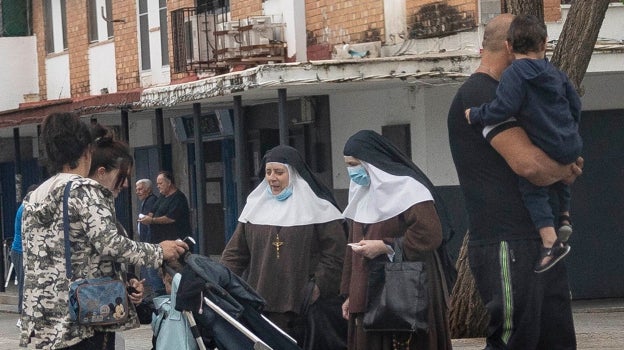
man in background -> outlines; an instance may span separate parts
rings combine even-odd
[[[138,210],[140,219],[151,212],[155,203],[157,199],[157,196],[153,194],[152,185],[151,180],[147,179],[141,179],[136,182],[135,188],[136,194],[140,202]],[[151,237],[150,234],[150,227],[140,222],[138,224],[139,241],[144,242],[150,242]]]
[[[139,179],[135,185],[135,191],[139,201],[138,214],[140,219],[148,215],[152,210],[157,198],[153,193],[151,180],[147,179]],[[145,295],[148,302],[154,296],[156,291],[165,289],[161,278],[158,273],[158,270],[151,267],[143,266],[141,268],[141,276],[146,280],[145,285],[147,287]],[[139,237],[139,241],[149,243],[151,242],[151,229],[149,225],[144,224],[139,221],[137,226]]]
[[[165,240],[171,240],[181,239],[192,234],[190,222],[190,211],[187,198],[176,186],[173,176],[169,171],[161,171],[157,178],[157,187],[161,195],[156,202],[148,216],[139,219],[139,223],[150,225],[151,243],[158,243]]]

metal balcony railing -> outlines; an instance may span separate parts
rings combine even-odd
[[[217,65],[215,38],[216,24],[226,21],[229,12],[227,6],[217,8],[205,4],[197,7],[188,7],[175,10],[171,12],[172,34],[172,40],[174,56],[173,68],[175,73],[194,71],[219,70],[224,68]]]

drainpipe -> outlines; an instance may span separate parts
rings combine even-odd
[[[164,125],[163,118],[164,120],[163,112],[163,108],[156,108],[155,111],[156,136],[159,155],[159,170],[165,170],[163,168],[165,163],[164,156]]]
[[[133,217],[132,213],[133,207],[133,193],[131,183],[131,179],[127,178],[128,183],[128,187],[126,189],[128,201],[126,211],[127,209],[128,224],[126,228],[127,229],[128,237],[133,237],[137,239],[139,238],[134,236],[133,223]],[[129,146],[129,119],[128,110],[124,108],[121,111],[121,134],[122,140],[126,142]]]
[[[245,197],[248,192],[249,194],[249,185],[248,172],[246,159],[246,145],[245,124],[241,96],[234,96],[234,107],[233,112],[234,116],[235,150],[236,171],[237,197],[237,217],[241,213],[245,203]]]
[[[278,120],[279,130],[279,137],[280,145],[289,145],[289,135],[287,115],[286,106],[287,98],[286,89],[281,87],[278,91],[278,114],[279,122]]]
[[[15,179],[16,201],[19,204],[22,200],[22,165],[21,154],[20,135],[19,128],[17,127],[13,129],[14,148],[15,154]]]
[[[201,103],[193,103],[194,143],[195,161],[196,205],[197,234],[199,250],[199,254],[206,255],[205,237],[206,233],[204,222],[204,204],[206,200],[205,185],[205,169],[203,147],[203,141],[201,135],[200,125],[201,107]]]

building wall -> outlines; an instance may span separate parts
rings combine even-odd
[[[38,86],[36,46],[36,38],[33,36],[24,36],[20,37],[0,37],[0,66],[2,70],[2,79],[6,82],[0,85],[0,111],[3,111],[18,108],[20,103],[25,102],[25,95],[31,95],[36,99],[38,92]]]
[[[90,46],[88,51],[89,55],[89,69],[90,95],[98,95],[117,92],[117,70],[115,50],[115,46],[114,41],[108,39],[107,41]]]
[[[477,10],[479,0],[450,0],[446,1],[432,0],[405,0],[406,4],[407,13],[408,15],[417,13],[421,8],[423,6],[438,3],[450,6],[456,8],[459,12],[467,11],[471,11],[476,12]]]
[[[88,39],[87,2],[83,0],[69,0],[66,2],[67,30],[67,40],[69,56],[69,68],[71,97],[75,98],[89,96],[90,92],[89,70],[88,51],[89,44]]]
[[[489,0],[450,0],[446,1],[432,0],[405,0],[406,13],[408,26],[412,31],[421,27],[429,28],[426,32],[428,37],[445,35],[455,30],[462,30],[487,21],[501,10],[499,1]],[[560,0],[544,0],[544,14],[546,22],[555,22],[561,20]],[[419,33],[411,33],[414,35]]]
[[[383,40],[385,31],[383,0],[340,1],[324,0],[306,0],[306,19],[308,38],[308,44],[327,44],[331,45],[343,43],[353,43]]]
[[[126,22],[116,22],[113,27],[114,33],[115,55],[117,83],[117,90],[121,91],[133,89],[140,87],[139,78],[138,38],[137,9],[137,1],[116,1],[113,7],[112,19],[123,20]]]
[[[257,16],[263,14],[263,1],[257,0],[231,0],[230,2],[231,20],[238,20],[243,19],[249,16]]]
[[[561,20],[561,0],[544,0],[544,18],[545,22],[553,22]]]
[[[34,1],[32,4],[33,35],[37,38],[36,49],[37,55],[38,77],[39,92],[41,100],[47,99],[46,76],[45,61],[46,59],[45,42],[43,6],[42,1]]]
[[[621,20],[624,18],[624,4],[620,3],[611,3],[609,6],[598,35],[599,38],[604,38],[620,40],[624,39],[624,21]],[[555,23],[548,23],[548,33],[550,38],[558,38],[563,28],[563,26],[569,12],[571,5],[563,5],[561,9],[561,19]],[[614,71],[618,69],[610,69]]]
[[[303,62],[307,61],[306,25],[305,10],[305,0],[265,0],[263,4],[263,11],[264,15],[269,15],[287,24],[283,30],[284,36],[283,40],[287,43],[287,53],[288,61],[292,62],[296,61]]]
[[[407,84],[400,88],[375,88],[337,93],[330,95],[330,107],[332,140],[332,155],[334,174],[333,181],[335,189],[348,189],[349,180],[343,160],[342,150],[347,139],[356,132],[362,129],[369,129],[380,133],[383,125],[410,124],[412,160],[428,174],[435,185],[457,185],[458,182],[450,154],[446,129],[446,120],[449,106],[460,83],[442,86],[430,86]]]
[[[70,69],[69,54],[65,52],[58,54],[53,54],[46,56],[45,60],[46,84],[47,98],[51,100],[67,98],[71,98],[70,79]]]
[[[424,125],[424,107],[421,102],[423,97],[417,87],[407,87],[401,88],[393,88],[389,89],[373,88],[364,90],[340,92],[330,95],[330,113],[332,140],[332,156],[334,175],[333,181],[335,189],[349,189],[349,178],[343,160],[343,148],[346,141],[350,136],[362,129],[369,129],[381,133],[381,126],[388,125],[409,123],[412,136],[412,141],[416,149],[421,149],[425,139],[417,136]],[[418,153],[413,153],[413,159],[422,165]]]

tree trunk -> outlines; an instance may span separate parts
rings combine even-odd
[[[576,1],[572,2],[568,15],[553,54],[552,63],[566,73],[578,90],[583,79],[593,52],[598,35],[607,10],[609,6],[610,0],[596,0],[592,1]]]
[[[456,265],[458,272],[458,276],[452,292],[450,312],[450,325],[452,338],[466,338],[485,337],[487,328],[488,318],[486,310],[476,289],[474,279],[468,264],[467,245],[470,233],[466,233],[462,245]]]

